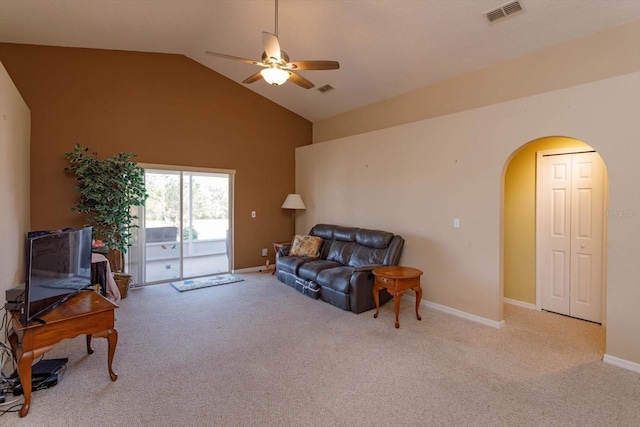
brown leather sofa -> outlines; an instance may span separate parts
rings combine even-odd
[[[375,308],[372,290],[374,281],[372,270],[381,266],[398,265],[404,244],[404,238],[389,232],[325,224],[318,224],[310,230],[309,235],[323,238],[317,258],[307,257],[289,256],[290,246],[282,246],[276,256],[276,274],[280,281],[304,293],[327,302],[343,309],[359,313]],[[380,292],[380,304],[387,302],[392,297],[386,292]]]

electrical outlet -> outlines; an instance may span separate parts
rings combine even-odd
[[[261,252],[263,257],[269,256],[268,255],[268,249],[266,248],[262,248],[262,252]]]

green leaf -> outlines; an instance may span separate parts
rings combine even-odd
[[[120,153],[102,160],[98,158],[98,152],[88,153],[88,148],[76,143],[72,152],[65,153],[65,157],[69,160],[70,165],[64,168],[65,172],[75,174],[78,185],[75,187],[81,198],[72,210],[89,215],[88,221],[94,228],[95,235],[100,237],[111,249],[115,249],[125,253],[130,246],[131,229],[137,227],[132,223],[137,218],[131,212],[131,206],[143,206],[148,196],[144,182],[144,170],[130,159],[137,157],[134,153]]]

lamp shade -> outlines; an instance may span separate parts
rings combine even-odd
[[[298,194],[288,194],[282,206],[283,209],[306,209],[306,208],[302,199],[300,195]]]
[[[260,73],[266,82],[272,85],[276,86],[284,84],[290,77],[290,73],[284,70],[273,67],[263,69]]]

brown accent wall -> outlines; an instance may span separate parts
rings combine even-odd
[[[105,157],[121,151],[135,152],[140,163],[230,169],[236,170],[234,219],[235,225],[235,270],[265,264],[259,249],[268,247],[273,261],[271,242],[290,239],[290,215],[280,207],[286,195],[295,189],[295,148],[311,144],[312,126],[310,122],[242,86],[182,55],[52,47],[0,43],[0,59],[32,112],[31,143],[31,229],[49,229],[82,225],[82,219],[70,209],[77,200],[74,178],[63,173],[67,164],[64,154],[78,142]],[[251,210],[257,211],[257,218],[251,219]]]

